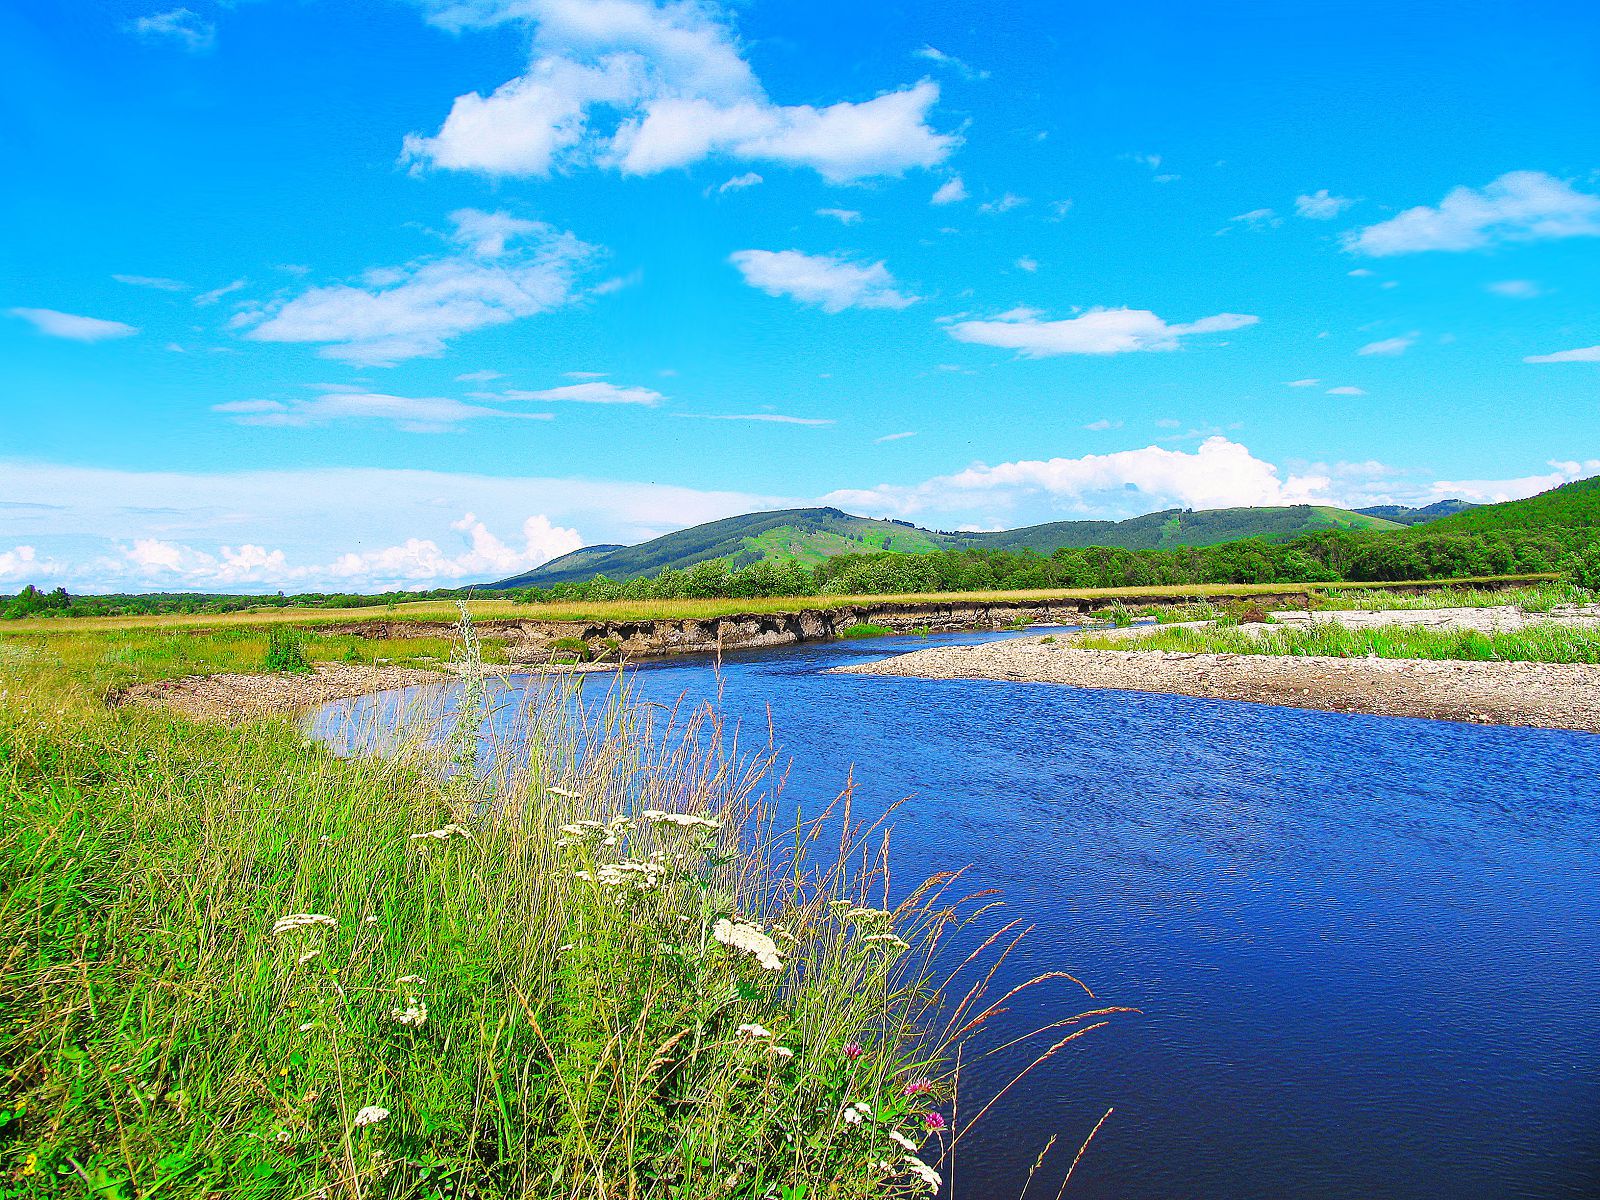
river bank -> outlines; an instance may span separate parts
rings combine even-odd
[[[275,716],[292,716],[328,702],[393,689],[438,682],[449,677],[445,672],[399,666],[355,666],[323,662],[307,673],[221,673],[152,681],[116,691],[107,696],[108,707],[135,706],[162,708],[196,720],[229,724]]]
[[[884,660],[835,668],[840,673],[932,679],[972,679],[1057,684],[1081,688],[1170,694],[1329,711],[1600,732],[1600,666],[1581,664],[1354,659],[1077,648],[1065,641],[1028,638],[975,647],[938,647]]]

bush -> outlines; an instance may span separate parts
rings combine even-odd
[[[263,663],[264,670],[274,672],[297,673],[309,672],[313,667],[304,652],[300,632],[287,626],[274,626],[268,630],[268,647]]]
[[[593,657],[591,647],[584,639],[576,637],[565,637],[554,640],[550,645],[551,661],[561,663],[585,663],[591,661]]]
[[[1590,592],[1600,592],[1600,545],[1595,545],[1571,555],[1562,565],[1565,578],[1573,584]]]
[[[880,625],[869,623],[856,623],[840,631],[839,636],[843,638],[858,639],[879,637],[893,635],[893,630]]]

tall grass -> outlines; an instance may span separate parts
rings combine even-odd
[[[149,711],[104,710],[85,674],[50,670],[25,654],[0,662],[0,1109],[0,1172],[21,1197],[464,1197],[562,1200],[871,1197],[928,1194],[969,1122],[956,1108],[956,1062],[982,1053],[973,1040],[1008,1000],[985,991],[1019,932],[1001,925],[978,956],[950,965],[940,953],[953,930],[986,910],[944,874],[909,889],[892,884],[884,837],[853,820],[847,792],[831,811],[794,828],[775,828],[772,750],[747,751],[709,708],[674,714],[634,704],[620,686],[595,704],[555,685],[517,715],[516,757],[480,741],[469,653],[465,730],[377,758],[335,759],[284,723],[207,728]],[[1104,1021],[1112,1011],[1080,995],[1050,1027],[1037,1064]],[[1051,972],[1034,982],[1077,990],[1070,978]]]
[[[1403,625],[1356,629],[1328,621],[1302,626],[1226,626],[1160,629],[1133,639],[1097,638],[1091,634],[1073,639],[1076,647],[1127,651],[1156,650],[1175,652],[1337,657],[1344,658],[1373,656],[1389,659],[1600,663],[1600,630],[1540,622],[1515,632],[1487,633]]]
[[[1441,588],[1420,593],[1398,592],[1384,588],[1355,590],[1334,586],[1318,594],[1316,607],[1332,610],[1365,610],[1369,611],[1472,607],[1516,606],[1528,612],[1547,612],[1560,605],[1594,603],[1597,598],[1595,594],[1570,583],[1553,581],[1531,586],[1499,589],[1464,587]]]

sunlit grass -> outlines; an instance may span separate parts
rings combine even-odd
[[[1512,661],[1562,663],[1600,663],[1600,630],[1573,627],[1552,622],[1535,624],[1516,632],[1488,633],[1400,625],[1372,628],[1351,628],[1328,620],[1305,626],[1279,626],[1263,625],[1157,629],[1144,636],[1116,639],[1086,635],[1073,639],[1074,647],[1128,651],[1158,650],[1175,652],[1328,657],[1481,661]]]
[[[775,830],[771,749],[744,749],[709,709],[665,716],[614,689],[588,705],[560,684],[541,691],[486,775],[440,769],[487,752],[470,732],[375,759],[336,760],[283,721],[210,728],[150,710],[105,709],[96,690],[124,645],[105,635],[80,640],[70,663],[28,640],[0,645],[0,1174],[14,1195],[289,1200],[310,1197],[538,1200],[924,1196],[968,1124],[955,1102],[958,1047],[971,1062],[986,1022],[1005,1002],[983,994],[986,963],[949,962],[938,953],[955,925],[981,914],[941,877],[890,892],[885,841],[851,822],[847,801],[814,824]],[[1065,990],[1037,1062],[1110,1015],[1063,976],[1040,980]],[[246,662],[266,646],[239,632],[210,646]],[[1002,954],[1019,933],[993,920]]]

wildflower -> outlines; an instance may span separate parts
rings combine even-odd
[[[576,949],[576,943],[567,943],[557,947],[557,953],[563,953]]]
[[[846,911],[844,915],[846,920],[865,923],[888,919],[893,915],[885,910],[866,907],[852,907]]]
[[[942,1176],[926,1163],[915,1155],[908,1154],[903,1157],[913,1173],[919,1177],[929,1188],[933,1194],[937,1194],[942,1182]]]
[[[861,940],[865,943],[878,944],[898,951],[902,951],[910,949],[909,943],[892,933],[879,933],[865,936]]]
[[[758,1023],[741,1024],[736,1031],[739,1035],[753,1039],[769,1039],[774,1035]]]
[[[408,1027],[419,1028],[425,1024],[428,1016],[428,1007],[415,996],[409,996],[408,1001],[408,1006],[403,1009],[397,1007],[391,1008],[390,1017],[397,1024]]]
[[[274,1139],[279,1143],[287,1143],[291,1137],[290,1133],[286,1130],[279,1130]]]
[[[370,925],[377,923],[378,919],[375,915],[369,915],[364,918],[364,923]]]
[[[303,964],[321,955],[321,949],[312,949],[300,955],[297,961],[299,964]]]
[[[925,1125],[929,1131],[938,1131],[944,1129],[946,1125],[945,1118],[937,1111],[929,1110],[924,1117]]]
[[[775,1045],[771,1047],[771,1053],[775,1056],[786,1060],[794,1058],[794,1051],[790,1048],[779,1045]]]
[[[315,1022],[308,1021],[303,1023],[298,1026],[298,1031],[303,1033],[309,1031],[314,1028]]]
[[[828,907],[836,912],[844,912],[855,907],[851,901],[842,899],[829,901]]]
[[[913,1141],[897,1129],[890,1128],[886,1131],[888,1137],[907,1151],[914,1152],[920,1148],[920,1144]]]
[[[909,1081],[903,1086],[901,1094],[907,1097],[929,1093],[932,1089],[932,1083],[927,1078],[920,1078]]]
[[[870,1106],[863,1102],[855,1102],[846,1106],[841,1113],[842,1118],[847,1124],[858,1125],[871,1116]]]
[[[31,1176],[37,1173],[38,1154],[34,1153],[30,1153],[25,1157],[21,1173],[24,1176]]]
[[[684,830],[702,828],[712,832],[721,828],[721,821],[687,814],[671,813],[657,809],[648,809],[643,811],[642,815],[647,821],[657,825],[667,825]]]
[[[843,1050],[843,1054],[846,1059],[853,1062],[860,1059],[863,1055],[864,1051],[862,1045],[858,1042],[853,1041],[846,1044]]]
[[[416,975],[406,975],[395,980],[396,984],[401,985],[424,985],[427,981],[423,977]]]
[[[334,928],[338,926],[335,918],[320,914],[291,914],[278,919],[274,924],[271,931],[275,934],[280,934],[293,929],[309,926],[319,925]]]
[[[429,839],[446,840],[453,836],[457,836],[469,839],[473,837],[471,832],[458,824],[452,823],[435,830],[410,835],[409,840]]]
[[[570,799],[576,799],[580,798],[578,793],[557,786],[547,785],[544,790],[548,793]]]
[[[378,1106],[368,1106],[360,1109],[354,1119],[354,1126],[358,1128],[376,1124],[386,1119],[390,1115],[389,1110]]]
[[[777,944],[762,932],[759,926],[722,918],[713,925],[712,935],[718,942],[736,949],[742,950],[756,958],[762,968],[775,971],[782,969],[783,963]]]

